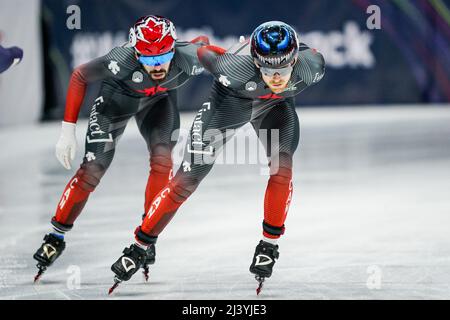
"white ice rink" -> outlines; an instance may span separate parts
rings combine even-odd
[[[280,241],[280,258],[259,299],[450,299],[450,106],[388,107],[329,109],[298,109],[301,122],[301,145],[295,154],[294,195],[286,225],[286,233]],[[106,294],[114,279],[109,267],[133,239],[133,230],[139,223],[143,208],[143,193],[148,173],[148,157],[145,144],[132,121],[118,146],[113,163],[70,233],[66,236],[67,250],[44,275],[39,284],[33,285],[33,278],[37,270],[32,255],[41,243],[43,235],[50,230],[49,222],[65,185],[74,172],[63,169],[54,157],[54,145],[59,135],[59,123],[35,126],[0,129],[0,299],[255,299],[256,282],[248,270],[255,247],[261,236],[264,191],[267,179],[259,165],[216,166],[159,237],[156,264],[151,267],[150,282],[145,283],[141,274],[121,285],[111,297]],[[79,146],[75,168],[83,156],[83,141],[86,125],[85,121],[78,126]],[[182,115],[182,127],[188,128],[193,118],[193,113]],[[78,270],[81,281],[77,287]]]

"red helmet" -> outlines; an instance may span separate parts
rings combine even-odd
[[[161,16],[149,15],[138,19],[132,28],[130,28],[129,39],[129,44],[134,47],[139,54],[146,55],[159,55],[164,54],[172,50],[174,47],[176,39],[176,32],[174,24],[169,20]]]

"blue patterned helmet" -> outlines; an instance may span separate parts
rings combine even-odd
[[[251,54],[259,66],[269,68],[282,68],[290,64],[296,58],[299,46],[297,35],[294,29],[286,23],[279,21],[272,21],[261,24],[254,30],[251,36]]]

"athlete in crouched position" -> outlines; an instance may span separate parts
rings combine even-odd
[[[194,191],[211,169],[215,158],[224,144],[232,137],[233,129],[237,129],[250,121],[258,135],[263,130],[267,130],[268,141],[272,141],[271,135],[274,129],[278,131],[279,143],[265,143],[266,139],[260,139],[265,145],[270,168],[270,176],[265,195],[263,229],[263,238],[256,247],[250,270],[259,282],[257,293],[261,290],[263,279],[271,276],[274,263],[279,256],[277,240],[285,231],[284,225],[292,194],[292,158],[299,141],[299,123],[295,107],[294,96],[323,78],[325,66],[323,56],[315,50],[298,41],[297,35],[293,28],[283,22],[271,21],[258,26],[252,34],[249,40],[237,44],[227,51],[216,46],[206,46],[198,49],[198,56],[201,63],[215,78],[209,100],[203,104],[194,121],[185,153],[184,162],[172,180],[156,196],[141,225],[135,231],[136,243],[125,249],[124,254],[112,266],[112,271],[116,274],[113,289],[122,281],[128,280],[139,268],[144,260],[146,249],[155,244],[158,236],[169,222],[179,208]]]
[[[177,106],[177,89],[188,81],[194,75],[201,73],[203,69],[197,58],[197,48],[210,43],[206,37],[201,36],[189,42],[177,41],[175,27],[171,21],[163,17],[150,15],[138,19],[130,31],[128,44],[113,49],[107,54],[75,69],[71,77],[68,90],[65,114],[60,138],[56,146],[56,156],[66,169],[71,169],[71,161],[75,158],[76,142],[75,130],[78,116],[87,85],[95,81],[102,81],[101,89],[93,104],[89,120],[85,146],[85,155],[80,167],[67,185],[57,206],[55,214],[51,220],[52,231],[44,237],[44,242],[34,255],[39,272],[35,280],[60,256],[65,247],[64,234],[72,229],[74,222],[80,214],[90,195],[96,188],[112,161],[117,143],[123,133],[130,118],[134,116],[150,153],[150,172],[145,192],[144,210],[147,212],[154,197],[168,182],[172,173],[172,163],[171,152],[176,142],[172,134],[179,129],[179,114]],[[142,267],[148,273],[148,264],[154,263],[155,251],[154,246],[149,246]]]

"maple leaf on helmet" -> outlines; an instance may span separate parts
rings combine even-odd
[[[170,20],[161,16],[151,15],[150,15],[139,18],[130,30],[129,35],[129,45],[135,48],[136,52],[143,56],[161,55],[172,51],[175,45],[175,41],[177,40],[175,26]]]

